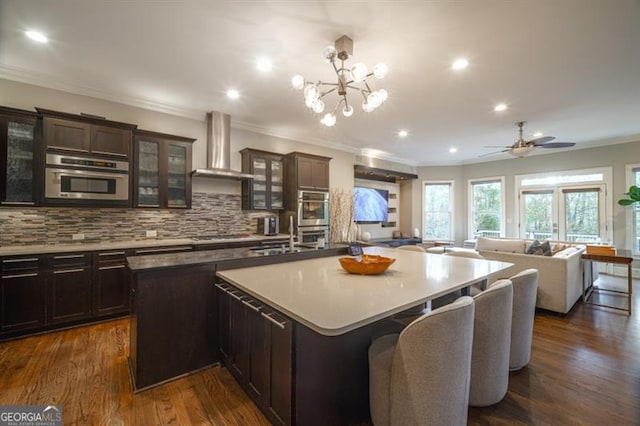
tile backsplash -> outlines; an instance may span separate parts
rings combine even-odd
[[[191,210],[140,209],[44,207],[32,208],[0,208],[0,246],[71,243],[73,234],[84,234],[84,242],[94,243],[149,239],[146,235],[146,230],[157,231],[157,239],[176,238],[187,238],[199,235],[255,233],[257,219],[274,213],[241,210],[241,195],[223,194],[193,193]]]

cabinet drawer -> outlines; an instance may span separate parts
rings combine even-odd
[[[23,257],[10,258],[2,259],[2,276],[38,272],[41,266],[41,257],[37,256],[27,256]]]
[[[192,246],[170,246],[168,247],[155,247],[140,249],[135,249],[134,252],[135,255],[164,254],[169,253],[175,253],[194,250]]]
[[[53,270],[71,267],[82,267],[90,265],[90,255],[85,253],[60,253],[60,254],[49,255],[49,264]]]
[[[97,261],[98,266],[117,264],[126,264],[127,250],[114,250],[110,251],[100,252],[95,254]]]

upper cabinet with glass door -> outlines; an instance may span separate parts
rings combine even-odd
[[[241,151],[242,157],[242,172],[255,175],[253,179],[244,180],[242,184],[242,208],[246,210],[280,210],[284,208],[283,198],[284,180],[283,157],[279,154],[247,148]]]
[[[149,131],[137,130],[135,137],[134,207],[177,208],[191,208],[191,170],[192,144],[195,139],[163,134]]]
[[[39,142],[38,133],[38,122],[36,113],[5,107],[0,107],[0,173],[2,177],[2,183],[0,187],[0,204],[5,205],[35,205],[38,200],[40,184],[38,185],[41,167],[37,164],[41,159],[37,146]]]

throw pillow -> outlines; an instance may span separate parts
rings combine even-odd
[[[546,256],[550,256],[552,255],[550,243],[549,241],[546,241],[540,244],[540,248],[542,249],[542,255]]]
[[[536,251],[540,248],[541,244],[536,238],[527,248],[526,251],[527,254],[533,255],[531,254],[536,254]]]

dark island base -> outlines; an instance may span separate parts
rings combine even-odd
[[[295,425],[345,425],[370,423],[369,406],[369,394],[368,349],[380,326],[379,322],[339,336],[323,336],[300,324],[295,325]]]

